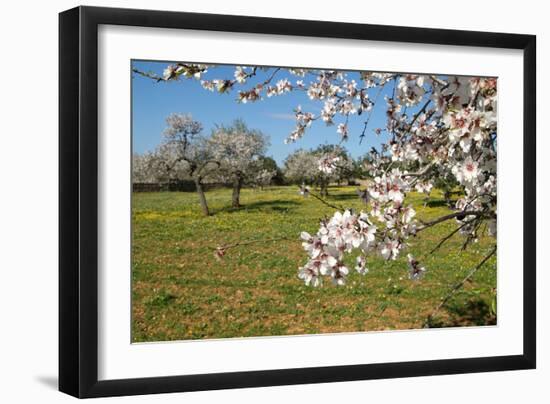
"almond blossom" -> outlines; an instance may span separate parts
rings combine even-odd
[[[371,223],[368,216],[365,212],[356,213],[346,209],[343,213],[336,211],[332,218],[322,221],[319,231],[313,236],[306,232],[301,233],[303,247],[309,257],[309,261],[300,269],[301,273],[314,273],[320,276],[329,275],[334,283],[338,285],[345,284],[349,271],[343,261],[344,253],[348,253],[355,249],[360,249],[365,255],[375,244],[376,226]],[[368,272],[365,266],[367,261],[358,261],[356,268],[357,272],[364,273]],[[301,278],[305,281],[311,278]]]

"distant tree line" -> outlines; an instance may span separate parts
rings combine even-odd
[[[132,179],[134,184],[141,184],[140,189],[153,189],[143,184],[171,184],[158,188],[169,190],[193,190],[197,192],[202,211],[206,216],[210,214],[205,194],[205,188],[212,184],[221,184],[232,187],[232,207],[236,208],[240,207],[240,193],[244,186],[262,188],[270,185],[305,184],[318,187],[322,196],[328,195],[328,186],[332,183],[354,183],[355,179],[365,177],[364,159],[354,160],[344,148],[338,145],[323,145],[311,150],[299,150],[289,155],[281,169],[272,157],[266,156],[266,152],[269,145],[269,137],[258,130],[249,128],[243,120],[237,119],[229,125],[216,125],[209,136],[203,135],[203,125],[189,114],[175,113],[166,117],[166,127],[163,132],[161,143],[155,150],[141,154],[134,154]],[[328,158],[335,162],[332,170],[322,170],[323,161]]]

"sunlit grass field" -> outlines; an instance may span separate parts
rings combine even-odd
[[[297,276],[298,267],[308,260],[299,240],[300,231],[317,232],[319,218],[332,215],[334,210],[311,197],[305,198],[299,195],[295,186],[259,190],[243,189],[241,196],[242,209],[231,209],[231,189],[210,190],[206,195],[213,216],[202,217],[195,192],[133,193],[132,303],[132,338],[134,342],[367,331],[421,328],[430,314],[454,285],[465,277],[494,247],[495,239],[483,237],[462,252],[463,236],[455,235],[434,254],[428,254],[440,239],[457,227],[453,221],[444,222],[421,233],[412,240],[409,250],[428,270],[421,281],[409,281],[405,254],[395,261],[387,262],[375,256],[368,261],[369,273],[363,276],[351,271],[347,285],[338,287],[326,281],[321,288],[306,287]],[[434,317],[430,324],[435,327],[485,325],[495,324],[494,299],[496,292],[496,260],[493,256],[449,301]],[[449,212],[439,191],[434,191],[427,201],[423,195],[410,194],[405,201],[417,210],[417,218],[427,220]],[[360,210],[362,206],[354,187],[332,187],[327,201]],[[214,247],[244,241],[285,237],[289,240],[247,245],[230,249],[220,262],[213,253]],[[355,254],[346,259],[350,270],[354,267]]]

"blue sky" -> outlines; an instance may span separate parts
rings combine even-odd
[[[313,122],[303,138],[292,144],[285,144],[284,140],[295,127],[293,109],[300,104],[303,111],[311,112],[318,116],[323,102],[310,100],[304,92],[292,92],[285,95],[272,97],[252,103],[243,104],[236,101],[237,95],[236,89],[227,94],[213,93],[202,88],[198,80],[190,79],[173,82],[159,82],[134,74],[132,79],[133,137],[133,152],[141,153],[155,149],[162,140],[162,133],[165,127],[165,118],[173,112],[190,113],[203,124],[205,136],[209,134],[216,124],[230,124],[234,119],[242,118],[250,128],[258,129],[270,137],[271,144],[266,155],[273,157],[280,166],[288,154],[300,148],[314,148],[321,144],[336,144],[341,140],[336,131],[336,125],[344,120],[339,115],[335,125],[327,127],[321,120]],[[366,138],[359,145],[359,139],[367,114],[351,116],[348,124],[349,130],[349,140],[342,144],[354,158],[364,155],[373,146],[378,147],[384,139],[384,135],[378,136],[374,134],[373,129],[385,126],[385,103],[382,95],[392,86],[386,86],[378,101],[370,120]],[[160,75],[169,62],[134,61],[131,66],[142,71],[153,72]],[[234,66],[224,66],[220,65],[210,69],[203,78],[207,79],[220,78],[233,78]],[[298,78],[281,70],[274,81],[287,77],[293,82]],[[242,89],[248,89],[260,79],[247,81]],[[349,77],[358,79],[358,73],[351,72]],[[311,79],[306,77],[303,82],[307,85]],[[369,97],[374,98],[373,92]]]

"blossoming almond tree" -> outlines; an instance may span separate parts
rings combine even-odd
[[[295,127],[285,141],[293,142],[303,137],[314,124],[335,125],[335,134],[342,142],[350,138],[349,119],[363,119],[363,131],[357,134],[360,142],[365,138],[373,108],[380,103],[385,104],[386,124],[384,128],[373,128],[376,135],[385,132],[389,140],[379,150],[371,149],[368,170],[372,180],[360,195],[365,202],[365,210],[360,212],[347,209],[336,211],[332,217],[321,221],[319,231],[312,235],[302,231],[301,238],[309,260],[299,269],[299,277],[308,285],[318,286],[326,276],[338,285],[344,284],[350,271],[344,263],[344,256],[357,249],[360,253],[354,269],[361,274],[368,273],[368,258],[375,253],[387,260],[395,260],[407,247],[411,238],[428,228],[450,220],[456,221],[456,229],[437,243],[435,250],[457,232],[465,235],[464,249],[483,232],[496,237],[497,175],[496,167],[497,149],[497,80],[492,78],[364,72],[357,72],[352,79],[347,71],[236,66],[233,77],[204,80],[204,74],[209,70],[216,71],[216,66],[176,63],[165,68],[163,76],[135,71],[159,81],[176,81],[183,78],[197,79],[206,90],[222,93],[234,93],[240,103],[255,102],[294,92],[305,92],[309,98],[321,103],[318,111],[305,111],[299,106],[294,107]],[[438,178],[450,176],[460,185],[462,196],[456,203],[455,212],[424,222],[406,202],[406,194],[412,191],[429,192]],[[426,270],[416,258],[408,254],[410,279],[419,279]],[[337,155],[328,155],[318,168],[328,174],[337,166]],[[481,263],[497,252],[495,247]],[[249,84],[254,76],[257,84]],[[388,95],[380,97],[384,90]]]
[[[290,154],[286,159],[284,163],[284,173],[287,180],[297,184],[302,184],[317,185],[319,188],[320,196],[325,197],[328,195],[328,185],[332,182],[339,182],[349,177],[353,172],[353,162],[345,150],[345,149],[338,145],[322,145],[315,149],[307,151],[300,149]]]
[[[187,176],[194,181],[202,212],[207,217],[210,213],[204,191],[203,180],[221,165],[216,158],[209,141],[200,135],[203,129],[201,123],[193,119],[190,114],[174,113],[166,118],[166,128],[163,133],[164,141],[153,153],[153,163],[157,169],[158,175],[180,180],[183,176]]]
[[[284,162],[283,171],[286,181],[297,184],[307,184],[311,185],[315,183],[318,176],[323,173],[319,170],[319,157],[315,155],[310,151],[299,149],[287,156]]]
[[[132,183],[151,183],[161,181],[161,177],[156,163],[156,156],[154,152],[147,152],[143,154],[134,153],[132,157]]]
[[[215,157],[220,164],[217,174],[223,182],[229,182],[233,185],[232,206],[236,208],[240,207],[240,193],[242,186],[246,183],[265,183],[268,177],[269,180],[273,177],[274,173],[262,169],[262,161],[259,159],[264,155],[269,143],[267,136],[257,130],[249,129],[242,120],[236,120],[233,124],[228,126],[220,125],[214,130],[211,136],[208,140]]]
[[[248,182],[254,187],[258,187],[261,189],[271,184],[274,178],[277,174],[277,171],[259,167],[259,170],[255,172]]]

